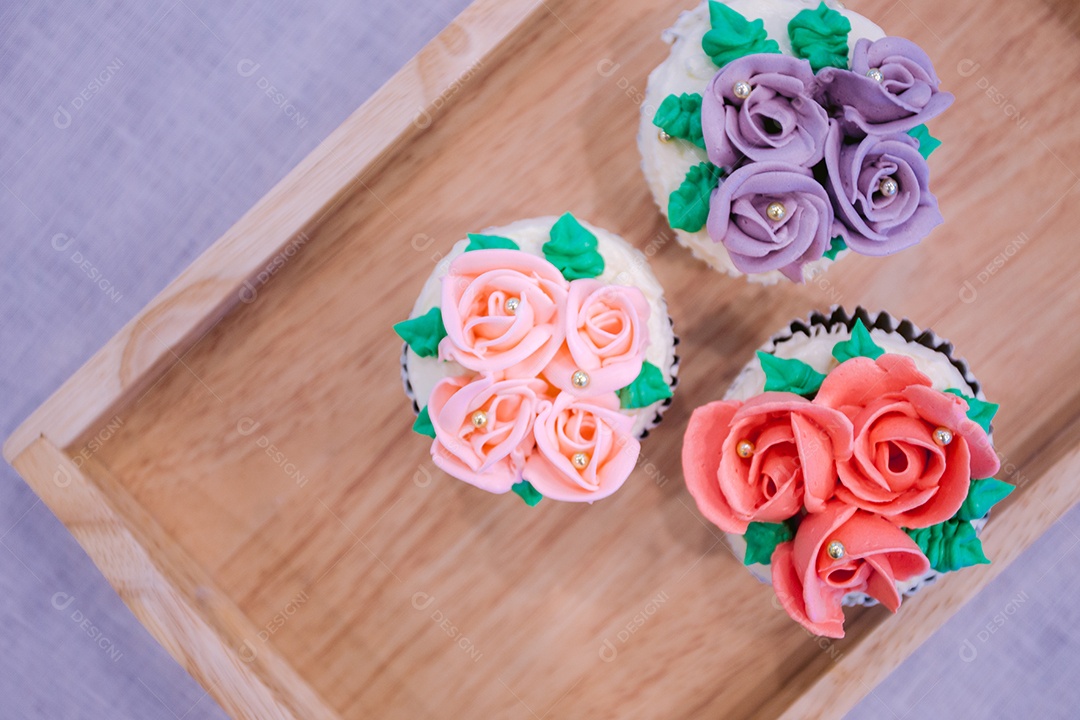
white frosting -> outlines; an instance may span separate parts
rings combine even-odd
[[[664,142],[659,139],[658,130],[652,121],[659,106],[668,95],[687,93],[703,94],[708,83],[717,72],[717,68],[701,47],[702,37],[711,28],[707,0],[694,9],[682,13],[673,27],[663,33],[663,40],[673,45],[669,57],[650,74],[641,111],[638,140],[644,174],[656,201],[666,217],[669,195],[680,186],[691,167],[707,160],[705,151],[688,142],[677,140]],[[800,10],[817,8],[820,0],[728,0],[724,3],[750,20],[762,19],[769,37],[777,41],[782,52],[791,56],[792,51],[787,28],[789,22]],[[706,228],[693,233],[682,230],[674,230],[679,241],[712,267],[733,276],[741,276],[723,245],[710,239]],[[860,37],[876,40],[885,36],[884,30],[864,17],[844,9],[838,2],[827,0],[826,4],[844,15],[852,25],[848,40],[850,51]],[[748,276],[752,281],[772,285],[783,277],[777,270]],[[833,261],[823,258],[804,266],[808,277],[816,275]]]
[[[913,359],[918,369],[930,379],[935,389],[941,391],[954,387],[969,395],[975,394],[960,372],[944,354],[916,343],[910,343],[903,336],[874,328],[870,333],[872,340],[888,353],[904,355]],[[774,355],[786,359],[796,358],[805,362],[819,372],[826,374],[838,364],[831,354],[835,343],[850,339],[852,333],[840,323],[828,330],[821,326],[813,326],[813,337],[798,333],[777,345]],[[723,399],[744,401],[764,392],[765,375],[756,356],[740,373]]]
[[[913,359],[918,369],[930,379],[934,389],[941,391],[954,388],[970,396],[976,396],[974,390],[944,354],[916,343],[909,342],[901,335],[874,328],[870,333],[872,340],[887,352],[904,355]],[[852,333],[840,323],[829,329],[819,325],[811,326],[811,337],[800,332],[778,343],[775,349],[775,356],[786,359],[797,358],[822,373],[827,373],[838,364],[831,354],[835,343],[850,339]],[[744,401],[764,392],[765,376],[757,356],[743,368],[723,399]],[[909,595],[938,573],[930,571],[926,574],[895,583],[902,595]],[[726,538],[734,553],[741,560],[745,557],[746,543],[743,536],[725,532]],[[746,567],[760,580],[767,583],[771,582],[771,566],[752,563]],[[861,593],[848,593],[843,600],[844,605],[866,604],[869,597]]]
[[[596,279],[604,283],[637,287],[644,295],[650,307],[648,325],[649,339],[644,358],[660,369],[666,382],[670,385],[677,370],[674,365],[674,335],[661,285],[652,272],[644,255],[618,236],[580,220],[578,221],[598,238],[598,251],[604,260],[604,271]],[[464,375],[470,372],[456,363],[440,361],[437,357],[419,357],[411,349],[407,351],[406,368],[417,402],[424,407],[436,383],[443,378]],[[543,257],[542,247],[550,238],[550,231],[557,218],[553,216],[519,221],[507,226],[483,230],[482,233],[506,237],[516,242],[522,251]],[[416,317],[441,304],[441,280],[447,273],[451,262],[465,251],[469,240],[459,240],[440,261],[420,292],[410,317]],[[635,410],[634,434],[639,434],[649,427],[663,401]]]

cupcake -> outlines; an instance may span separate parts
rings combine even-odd
[[[991,439],[991,421],[998,406],[985,400],[981,386],[947,340],[883,313],[871,314],[858,307],[853,315],[835,307],[829,315],[816,313],[776,334],[740,373],[724,397],[694,410],[684,440],[682,459],[687,486],[703,515],[725,532],[733,550],[759,579],[770,582],[788,615],[817,635],[843,637],[843,605],[880,603],[895,612],[902,600],[944,573],[987,562],[979,538],[990,508],[1013,490],[1012,485],[993,479],[1000,466]]]
[[[641,114],[638,141],[644,173],[655,199],[681,243],[716,270],[769,285],[783,277],[800,283],[849,252],[875,256],[889,255],[918,243],[943,221],[930,188],[927,158],[940,143],[930,135],[924,123],[949,107],[954,97],[939,90],[939,81],[927,53],[906,38],[888,37],[876,24],[836,3],[805,0],[710,0],[683,14],[662,37],[673,46],[669,57],[650,74]]]
[[[404,342],[401,375],[416,416],[414,431],[432,438],[431,453],[434,463],[451,476],[493,494],[513,491],[533,506],[544,497],[571,502],[594,502],[619,490],[637,463],[640,443],[670,403],[677,376],[676,340],[662,290],[642,254],[617,236],[567,215],[521,221],[462,239],[440,261],[422,289],[409,318],[393,327]]]

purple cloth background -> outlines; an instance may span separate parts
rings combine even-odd
[[[388,0],[242,3],[177,0],[0,4],[0,248],[5,261],[0,272],[0,435],[6,437],[23,418],[467,4],[467,0],[427,0],[405,5]],[[6,464],[0,467],[0,622],[7,651],[0,653],[0,718],[220,718],[223,712],[136,621],[60,523]],[[1080,509],[1074,510],[877,688],[849,716],[854,718],[991,717],[1076,717],[1080,701],[1080,602]],[[277,102],[264,92],[270,83],[282,93]]]

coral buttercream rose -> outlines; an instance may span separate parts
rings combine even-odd
[[[649,336],[647,325],[650,309],[644,294],[638,288],[604,284],[591,278],[571,281],[566,304],[566,341],[544,373],[551,383],[562,390],[580,396],[601,394],[618,390],[631,384],[640,373]],[[585,386],[574,385],[573,376],[579,370],[584,371],[589,379]]]
[[[813,403],[793,393],[767,392],[746,402],[718,401],[699,407],[693,413],[683,442],[682,461],[686,483],[700,510],[708,519],[727,532],[744,534],[750,522],[781,522],[799,513],[804,505],[811,512],[821,511],[835,490],[836,458],[847,458],[851,452],[852,424],[842,413]]]
[[[809,168],[821,160],[828,121],[826,110],[815,100],[816,82],[809,62],[782,54],[760,53],[745,56],[728,63],[711,80],[702,98],[701,115],[703,137],[710,162],[729,171],[745,157],[753,161],[781,162]]]
[[[874,360],[864,357],[851,358],[827,374],[814,402],[843,412],[854,425],[854,449],[849,459],[838,461],[837,499],[883,516],[900,527],[923,528],[948,520],[958,511],[967,495],[971,479],[990,477],[998,471],[999,461],[985,430],[967,417],[968,404],[962,398],[932,389],[930,379],[920,372],[910,357],[887,353]]]
[[[789,164],[759,162],[745,165],[723,180],[711,197],[707,225],[708,234],[715,241],[723,244],[737,269],[745,273],[762,273],[777,269],[794,282],[803,282],[803,265],[822,257],[830,243],[834,214],[831,202],[824,187],[815,180],[810,170]]]
[[[621,487],[635,466],[640,448],[639,442],[633,435],[633,417],[620,412],[618,398],[614,393],[581,399],[567,393],[560,393],[554,401],[539,411],[535,426],[536,450],[527,460],[524,476],[543,496],[562,501],[591,502],[609,496]]]
[[[817,77],[826,103],[839,106],[838,112],[847,133],[859,136],[866,134],[887,134],[905,132],[944,112],[954,101],[953,95],[939,90],[939,81],[929,57],[918,45],[904,38],[888,37],[872,42],[865,38],[857,40],[853,53],[850,70],[828,67],[821,70]]]
[[[906,134],[883,136],[871,135],[856,141],[846,140],[838,124],[833,121],[826,145],[825,159],[828,176],[827,188],[834,205],[837,229],[849,248],[864,255],[882,256],[894,253],[918,243],[943,221],[936,198],[929,190],[929,169],[918,149],[918,141]]]
[[[513,377],[534,377],[547,365],[563,342],[565,302],[568,284],[558,269],[544,259],[520,251],[497,249],[468,251],[456,258],[450,265],[448,274],[442,279],[442,314],[446,335],[439,347],[440,359],[455,361],[467,369],[486,374],[501,372]]]
[[[835,638],[844,637],[842,599],[848,592],[861,592],[875,598],[894,613],[902,599],[895,582],[925,574],[930,568],[928,560],[909,536],[886,519],[834,500],[822,512],[804,517],[793,540],[778,545],[771,556],[772,583],[778,599],[791,617],[815,634]]]
[[[436,436],[430,449],[434,463],[449,474],[484,490],[495,493],[505,493],[520,480],[526,460],[534,445],[533,427],[536,414],[546,399],[547,383],[537,379],[509,379],[497,381],[491,378],[452,377],[441,380],[432,391],[427,408]]]

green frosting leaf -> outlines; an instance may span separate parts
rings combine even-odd
[[[413,425],[412,429],[419,434],[434,438],[436,437],[436,433],[430,418],[427,406],[425,406],[420,412]]]
[[[919,142],[919,152],[923,157],[928,159],[931,154],[943,143],[939,140],[931,135],[926,124],[920,124],[907,133]]]
[[[625,409],[633,409],[645,407],[658,401],[672,397],[672,390],[664,379],[662,371],[658,367],[647,361],[644,361],[638,377],[629,385],[618,391],[621,407]]]
[[[559,269],[567,280],[596,277],[603,272],[605,265],[603,257],[597,252],[597,237],[585,228],[569,213],[565,213],[556,221],[550,232],[550,240],[542,248],[545,258]]]
[[[544,497],[527,481],[524,480],[513,485],[511,489],[515,494],[519,495],[526,504],[532,507],[538,504]]]
[[[711,30],[705,33],[702,42],[702,48],[717,66],[722,66],[733,60],[746,55],[761,53],[780,53],[779,45],[776,41],[768,38],[762,19],[750,21],[742,15],[721,2],[710,0],[709,7]]]
[[[465,249],[465,252],[484,249],[503,249],[520,250],[519,245],[511,239],[499,236],[468,233],[469,243]]]
[[[830,246],[823,256],[831,260],[835,260],[838,254],[847,248],[846,243],[840,235],[831,240]]]
[[[838,362],[842,363],[855,357],[866,357],[877,360],[885,351],[873,341],[869,332],[863,324],[861,319],[857,319],[852,331],[852,335],[849,340],[837,343],[833,348],[832,355]]]
[[[991,423],[999,408],[999,404],[987,402],[967,395],[957,389],[952,388],[945,391],[964,399],[968,403],[969,407],[967,414],[968,418],[982,427],[989,434]]]
[[[654,117],[653,124],[674,138],[678,138],[689,141],[701,148],[705,149],[705,142],[703,136],[701,122],[701,111],[702,97],[698,94],[684,94],[678,95],[669,95],[663,100]]]
[[[794,55],[809,61],[812,68],[815,73],[826,67],[848,68],[848,35],[852,28],[847,18],[835,10],[828,8],[823,1],[815,10],[806,9],[795,15],[789,23],[788,30]]]
[[[719,184],[721,169],[707,161],[690,168],[679,188],[672,192],[669,198],[668,214],[670,226],[674,229],[681,229],[691,232],[698,232],[706,223],[709,212],[711,193]]]
[[[976,564],[989,564],[990,560],[984,554],[981,542],[977,536],[974,528],[969,522],[953,518],[942,523],[926,528],[904,530],[913,539],[930,562],[932,568],[941,573],[953,571]]]
[[[804,396],[811,396],[817,392],[825,378],[824,374],[818,372],[805,362],[797,359],[783,359],[762,351],[756,352],[766,377],[764,389],[767,392],[790,392]]]
[[[1014,485],[993,478],[972,480],[968,495],[955,517],[960,520],[970,521],[983,517],[991,508],[1010,494],[1016,489]]]
[[[428,357],[437,355],[439,343],[447,334],[443,322],[440,308],[434,307],[425,314],[393,325],[394,330],[419,357]]]
[[[914,540],[930,562],[932,568],[939,572],[948,572],[976,564],[989,564],[990,560],[985,555],[981,543],[971,522],[982,517],[996,504],[1013,492],[1015,486],[992,478],[972,480],[967,497],[954,517],[944,522],[927,528],[904,530]]]
[[[792,539],[795,535],[787,523],[772,523],[750,522],[744,537],[747,546],[744,561],[745,566],[757,563],[768,565],[771,563],[771,557],[777,545]]]

